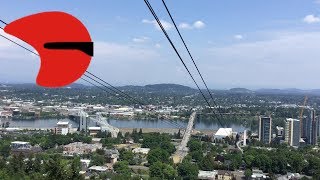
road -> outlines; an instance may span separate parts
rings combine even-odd
[[[243,149],[241,148],[241,144],[243,141],[244,140],[239,140],[236,144],[237,148],[243,153]]]
[[[193,112],[190,117],[189,120],[188,124],[186,129],[182,140],[180,144],[177,149],[177,150],[173,156],[173,159],[174,163],[178,163],[182,161],[182,160],[188,153],[189,149],[187,148],[187,144],[190,138],[194,123],[194,121],[196,117],[196,112]]]

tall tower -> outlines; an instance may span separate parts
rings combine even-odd
[[[301,130],[300,125],[300,120],[289,118],[287,118],[285,122],[285,141],[291,146],[293,146],[298,147],[300,144],[300,134]]]
[[[311,121],[311,145],[317,145],[318,143],[318,137],[319,129],[318,125],[319,125],[317,118],[315,116],[315,110],[312,110],[310,115]]]
[[[263,117],[259,116],[259,140],[264,143],[267,144],[271,142],[272,130],[272,119],[269,115],[269,117]]]

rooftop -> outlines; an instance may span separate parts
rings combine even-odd
[[[11,142],[11,144],[31,144],[28,142],[18,141],[15,141]]]
[[[107,171],[108,169],[108,167],[102,166],[92,166],[88,169],[90,170],[99,171]]]
[[[286,118],[286,121],[299,121],[301,120],[290,118]]]
[[[101,130],[101,127],[90,127],[87,129],[92,130]]]
[[[219,128],[219,129],[215,134],[215,136],[228,136],[232,135],[232,128]]]
[[[66,121],[60,121],[56,124],[59,125],[68,125],[70,123]]]

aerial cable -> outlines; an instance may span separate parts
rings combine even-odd
[[[107,86],[102,84],[102,83],[95,80],[91,77],[85,74],[83,75],[85,76],[92,80],[93,80],[111,91],[112,91],[117,94],[120,93],[122,94],[122,97],[124,97],[130,101],[137,104],[143,105],[145,104],[137,100],[131,96],[125,93],[114,86],[113,86],[109,83],[108,83],[92,73],[88,71],[85,72],[87,73],[95,78],[96,78],[106,84],[112,87],[107,87]],[[39,54],[24,46],[5,36],[1,34],[0,35],[0,36],[9,41],[24,49],[33,54],[37,56],[39,56]],[[2,20],[0,19],[1,22],[5,24],[7,24]],[[1,26],[0,28],[3,29]],[[83,77],[82,80],[84,80]],[[86,79],[85,81],[87,82]],[[96,84],[95,86],[97,87]],[[90,84],[92,84],[91,82]]]
[[[156,13],[155,12],[152,7],[148,0],[144,0],[145,3],[153,16],[157,22],[161,29],[164,34],[172,47],[182,63],[187,71],[189,75],[190,76],[197,87],[202,96],[205,100],[205,101],[208,105],[211,110],[212,108],[209,102],[202,91],[201,90],[191,73],[180,55],[172,41],[164,28]],[[213,109],[212,111],[215,117],[218,121],[222,127],[224,127],[220,119],[217,115]],[[220,117],[222,117],[221,113],[219,111]],[[220,107],[219,108],[220,110]]]
[[[210,108],[211,106],[204,94],[201,90],[199,86],[192,75],[182,58],[179,53],[172,41],[167,33],[158,17],[154,11],[151,5],[148,1],[149,0],[144,0],[145,3],[156,20],[162,31],[166,37],[172,47],[180,60],[187,71],[189,75],[193,81],[197,88],[208,105]],[[213,110],[213,112],[217,119],[217,116],[216,114]]]
[[[93,76],[109,86],[116,91],[118,92],[116,93],[120,93],[128,98],[133,99],[135,99],[126,93],[122,91],[116,87],[105,81],[92,73],[86,70],[85,72],[92,76]],[[14,41],[7,37],[0,34],[0,36],[15,44],[28,51],[38,56],[40,55],[30,49]],[[137,100],[134,101],[140,102],[136,104],[144,105],[145,104]],[[7,23],[0,19],[0,23],[1,22],[7,25]],[[1,26],[0,28],[3,29]]]
[[[217,106],[217,105],[214,99],[212,94],[209,89],[200,71],[195,61],[194,60],[193,56],[192,56],[190,51],[188,47],[185,42],[185,41],[180,32],[180,31],[177,26],[167,6],[164,0],[162,0],[164,6],[168,14],[169,15],[172,22],[173,23],[176,30],[188,53],[198,73],[201,78],[202,81],[206,88],[206,89],[210,96],[214,104],[214,106],[218,107],[219,108],[218,110],[220,111],[220,106]]]
[[[142,106],[145,105],[145,104],[140,101],[137,100],[131,96],[125,93],[109,83],[100,78],[92,73],[88,71],[85,72],[88,74],[84,74],[84,76],[94,82],[102,86],[99,86],[97,85],[92,82],[91,82],[83,77],[81,77],[82,80],[96,87],[101,90],[106,92],[110,94],[113,94],[112,93],[108,91],[113,91],[111,92],[116,93],[112,95],[116,95],[120,93],[119,92],[121,93],[120,96],[136,104],[138,104]],[[36,53],[30,49],[0,34],[0,36],[1,36],[6,39],[24,49],[38,56],[40,55]],[[172,122],[170,123],[165,120],[163,122],[168,124],[168,125],[172,126],[172,125],[179,129],[180,129],[183,127]],[[111,87],[109,87],[105,85],[109,85]],[[2,20],[1,21],[2,23]],[[103,87],[105,88],[102,88]]]

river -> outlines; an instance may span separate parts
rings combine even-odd
[[[129,120],[125,120],[107,119],[108,123],[113,126],[120,128],[138,128],[136,129],[143,128],[169,128],[186,127],[188,122],[179,120],[133,120],[135,119]],[[9,127],[30,128],[51,128],[55,127],[58,121],[69,121],[73,127],[78,127],[78,123],[68,119],[35,119],[33,120],[1,120],[1,124],[8,121],[10,123]],[[206,121],[196,120],[195,123],[195,129],[200,130],[216,130],[222,126],[216,123]],[[238,124],[230,124],[224,127],[232,127],[234,131],[241,132],[248,128]],[[89,126],[94,126],[95,124],[90,122]]]

